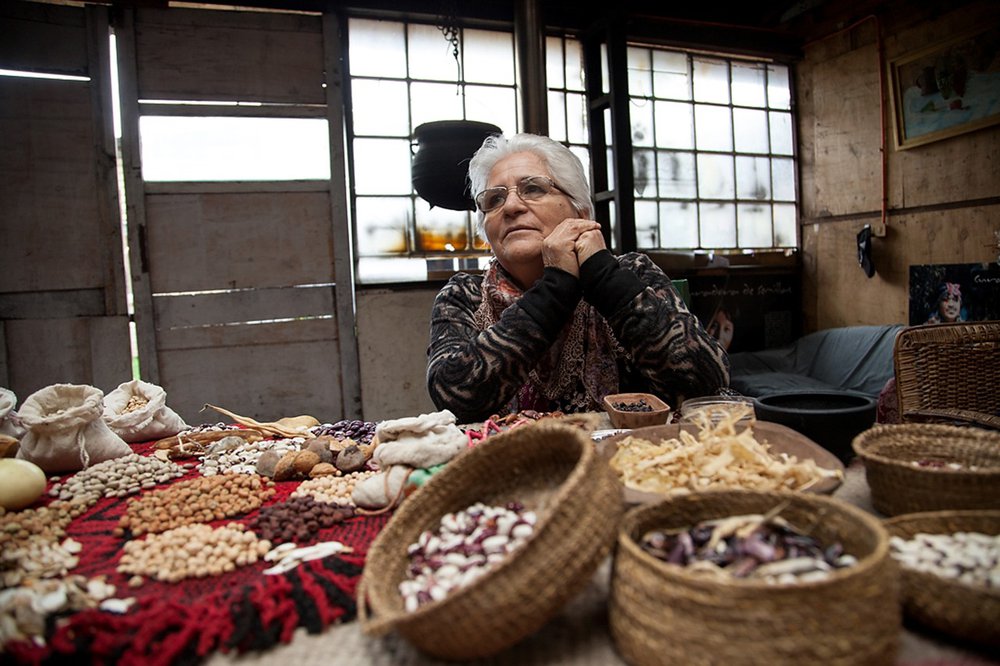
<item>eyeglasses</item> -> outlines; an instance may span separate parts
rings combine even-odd
[[[517,182],[516,187],[508,187],[500,186],[488,188],[476,195],[475,200],[478,207],[484,213],[489,213],[504,205],[508,197],[510,190],[515,190],[518,196],[525,202],[538,200],[555,190],[566,194],[552,179],[540,175],[526,177]]]

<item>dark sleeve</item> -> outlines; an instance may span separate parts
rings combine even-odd
[[[584,299],[593,305],[605,318],[630,357],[635,371],[647,390],[666,399],[675,407],[685,398],[713,394],[729,384],[729,363],[727,354],[715,339],[707,333],[698,320],[688,309],[666,274],[642,253],[630,253],[617,258],[605,250],[594,255],[582,265],[580,279]]]
[[[513,305],[504,311],[497,322],[486,331],[479,331],[473,316],[482,301],[481,277],[462,274],[454,276],[438,294],[432,307],[427,373],[427,385],[430,396],[437,408],[451,410],[462,424],[479,422],[494,414],[501,413],[527,379],[529,373],[552,345],[571,316],[580,298],[580,285],[575,277],[558,269],[546,268],[542,278]]]

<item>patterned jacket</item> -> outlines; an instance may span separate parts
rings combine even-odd
[[[462,423],[480,422],[492,415],[518,410],[515,398],[531,372],[547,352],[571,318],[582,297],[607,321],[620,348],[615,357],[619,373],[619,392],[652,392],[676,408],[684,398],[714,394],[729,383],[729,362],[726,353],[687,308],[668,277],[643,253],[628,253],[617,258],[605,249],[583,263],[579,279],[560,269],[546,267],[542,278],[501,314],[499,321],[484,332],[473,318],[482,301],[482,277],[462,273],[454,275],[436,297],[432,310],[427,373],[428,392],[438,409],[451,409]],[[556,400],[549,410],[575,411]],[[588,408],[601,410],[596,402]]]

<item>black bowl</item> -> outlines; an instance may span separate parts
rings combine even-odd
[[[783,424],[808,437],[835,455],[846,464],[855,456],[851,445],[854,437],[874,424],[876,417],[876,399],[858,392],[830,390],[799,390],[765,394],[754,399],[755,412],[758,419]]]

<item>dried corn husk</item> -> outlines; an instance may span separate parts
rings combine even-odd
[[[222,408],[206,403],[203,408],[210,408],[230,418],[236,423],[256,429],[266,433],[283,437],[301,437],[310,435],[309,429],[321,424],[316,418],[308,415],[301,415],[293,417],[285,417],[273,422],[260,422],[248,417],[241,416]]]

